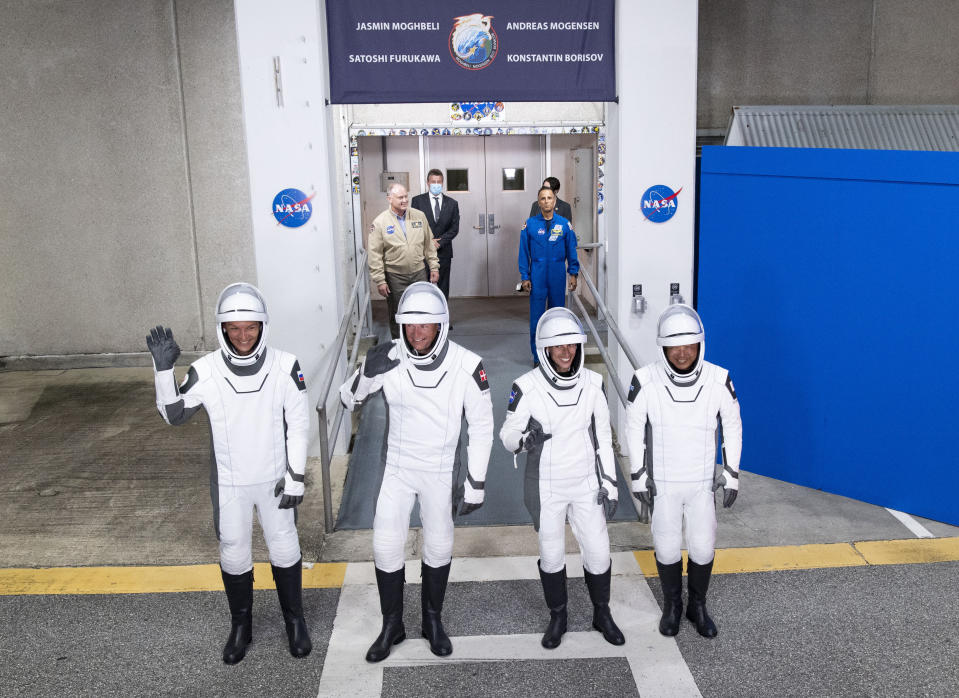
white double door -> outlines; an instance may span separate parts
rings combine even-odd
[[[428,136],[426,147],[428,168],[438,168],[446,173],[447,194],[458,202],[460,214],[459,232],[453,243],[454,256],[452,261],[450,290],[451,296],[501,296],[513,294],[519,279],[517,259],[520,231],[529,214],[530,207],[544,178],[544,138],[540,136],[502,136]]]

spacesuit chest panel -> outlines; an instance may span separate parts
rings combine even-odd
[[[398,369],[388,373],[383,388],[389,408],[386,463],[411,469],[444,471],[451,470],[459,437],[466,385],[467,374],[456,369],[454,358],[460,357],[452,348],[442,365],[431,371],[421,371],[403,359]]]
[[[708,374],[705,370],[699,380],[692,386],[677,387],[660,372],[652,386],[648,409],[648,417],[652,430],[653,473],[656,480],[684,482],[712,480],[716,452],[716,431],[719,406],[719,396],[711,381],[707,380]]]
[[[246,376],[237,376],[225,365],[220,354],[212,363],[211,389],[203,401],[210,418],[220,484],[248,485],[272,480],[285,469],[286,457],[283,430],[283,399],[278,380],[281,374],[275,352],[271,352],[257,374]]]
[[[541,477],[560,479],[595,475],[595,452],[590,431],[592,420],[592,404],[586,387],[583,383],[569,390],[558,390],[547,385],[545,379],[537,379],[535,391],[530,391],[530,415],[542,425],[544,432],[552,434],[551,438],[545,442],[540,468]]]

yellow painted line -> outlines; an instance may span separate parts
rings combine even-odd
[[[120,594],[186,592],[221,590],[223,586],[219,565],[209,564],[184,566],[49,568],[35,569],[0,569],[0,595],[67,594]],[[337,588],[343,585],[347,563],[316,563],[311,568],[303,567],[303,588]],[[254,568],[254,589],[275,589],[269,563],[255,563]]]
[[[959,538],[927,538],[926,539],[860,542],[854,545],[870,565],[906,564],[955,561],[959,560]]]
[[[930,563],[934,562],[959,561],[959,538],[940,538],[936,539],[916,539],[788,546],[717,549],[713,570],[717,574],[722,574],[877,565]],[[654,550],[633,551],[637,561],[644,575],[648,577],[657,576]],[[684,550],[683,560],[688,559]]]

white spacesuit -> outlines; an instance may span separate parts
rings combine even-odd
[[[218,536],[222,574],[231,609],[232,629],[224,651],[224,661],[231,664],[242,660],[252,635],[252,514],[255,507],[266,541],[293,656],[306,656],[312,647],[301,607],[301,554],[295,523],[295,507],[303,498],[310,417],[304,376],[295,356],[266,346],[269,324],[266,304],[259,290],[250,284],[238,283],[227,286],[218,299],[216,317],[217,335],[221,348],[194,361],[181,385],[177,386],[173,365],[179,352],[171,331],[158,326],[146,340],[154,358],[157,407],[164,420],[173,425],[185,424],[202,406],[208,414],[212,439],[211,488],[215,530]],[[234,345],[228,331],[249,330],[249,348],[243,352]]]
[[[704,360],[705,344],[703,325],[696,311],[685,304],[670,305],[659,318],[657,343],[662,349],[660,360],[637,370],[630,384],[627,409],[627,440],[631,458],[633,493],[653,510],[651,526],[656,559],[665,599],[660,631],[669,636],[677,634],[682,608],[682,535],[685,522],[688,551],[688,577],[689,601],[686,614],[704,637],[714,637],[717,629],[705,609],[705,598],[713,563],[716,526],[714,491],[721,486],[725,489],[724,506],[731,506],[738,492],[742,434],[739,404],[728,371]],[[716,472],[717,429],[722,433],[724,468]],[[676,365],[670,357],[684,364]]]
[[[610,616],[608,605],[611,574],[611,560],[606,520],[614,513],[618,495],[608,406],[601,375],[583,367],[586,336],[576,316],[566,308],[549,308],[537,323],[536,340],[539,366],[518,378],[512,386],[506,418],[499,435],[503,444],[512,453],[526,452],[525,500],[539,534],[540,575],[551,619],[541,644],[550,649],[557,647],[566,628],[567,608],[565,553],[565,525],[567,516],[582,553],[585,579],[594,607],[593,625],[611,644],[623,644],[624,638]]]
[[[406,639],[402,618],[405,548],[412,509],[418,497],[423,528],[422,591],[423,633],[436,655],[450,655],[452,648],[440,618],[451,561],[455,508],[459,504],[459,515],[467,514],[483,505],[486,474],[493,435],[493,416],[487,376],[480,357],[448,339],[449,315],[446,299],[438,287],[425,281],[409,285],[399,302],[396,320],[401,327],[401,339],[379,344],[368,353],[363,365],[339,389],[343,404],[350,410],[382,388],[389,416],[384,474],[376,504],[373,544],[375,565],[384,627],[367,654],[367,661],[380,661],[389,655],[390,646]],[[462,491],[462,501],[454,501],[454,462],[459,442],[462,415],[468,423],[467,476]],[[425,337],[419,348],[414,344]]]

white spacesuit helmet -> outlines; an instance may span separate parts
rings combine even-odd
[[[412,283],[405,291],[399,302],[396,315],[396,323],[402,326],[408,324],[425,324],[438,323],[440,327],[436,338],[426,355],[418,355],[409,343],[406,337],[405,327],[401,327],[400,332],[403,346],[411,362],[419,368],[426,368],[444,357],[447,348],[449,324],[449,312],[445,297],[440,289],[434,284],[424,281]]]
[[[697,380],[702,370],[705,350],[705,338],[703,324],[697,312],[687,304],[677,303],[666,308],[659,318],[656,344],[663,348],[660,356],[669,379],[678,384],[691,384]],[[665,347],[681,346],[699,343],[699,353],[695,363],[687,373],[678,373],[668,360],[665,351]]]
[[[547,310],[539,319],[536,329],[535,341],[540,368],[548,380],[558,388],[569,388],[576,384],[584,362],[584,345],[587,338],[579,319],[572,311],[564,307],[555,307]],[[574,343],[579,345],[571,367],[570,375],[560,375],[545,351],[547,347]]]
[[[218,300],[216,313],[217,337],[222,350],[231,364],[243,366],[251,365],[260,359],[265,348],[269,325],[267,309],[262,293],[253,285],[245,282],[229,284],[221,293]],[[249,354],[244,356],[239,355],[229,340],[223,325],[229,322],[248,322],[250,321],[261,322],[261,328],[257,343]]]

